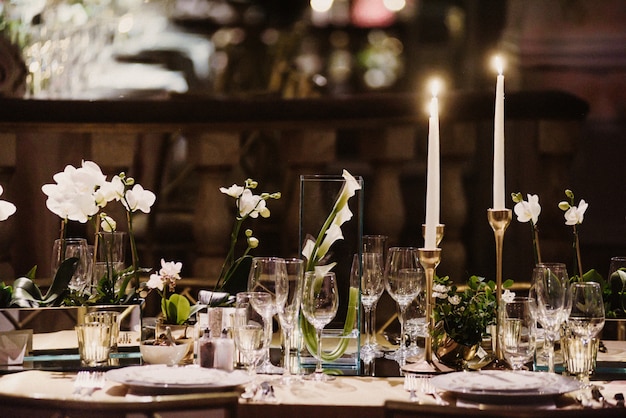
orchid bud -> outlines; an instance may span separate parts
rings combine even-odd
[[[561,210],[566,211],[571,207],[569,203],[565,201],[560,201],[562,202],[559,202],[558,206]]]
[[[250,229],[246,229],[245,232],[244,231],[246,237],[251,237],[253,233],[254,232]]]

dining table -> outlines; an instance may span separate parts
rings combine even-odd
[[[298,375],[294,382],[283,384],[280,375],[256,375],[254,382],[271,386],[271,396],[249,398],[241,396],[248,382],[218,385],[208,388],[179,386],[145,385],[118,379],[123,370],[147,370],[151,367],[163,367],[158,370],[159,375],[185,374],[192,375],[200,371],[198,365],[172,367],[143,365],[140,361],[123,364],[103,370],[104,379],[98,387],[85,393],[76,393],[76,384],[81,368],[60,366],[2,368],[0,378],[0,416],[7,417],[141,416],[158,410],[159,416],[195,416],[229,418],[297,417],[301,418],[338,417],[381,418],[390,417],[391,408],[406,405],[444,411],[451,411],[461,408],[470,416],[478,411],[500,411],[504,417],[508,411],[530,410],[536,413],[550,411],[575,411],[600,417],[626,416],[626,409],[619,407],[614,395],[626,393],[626,341],[605,341],[606,352],[598,353],[598,370],[591,383],[594,388],[600,389],[605,402],[593,400],[590,388],[548,392],[548,396],[502,397],[498,399],[465,398],[458,393],[439,389],[436,396],[417,389],[412,399],[406,385],[406,373],[407,367],[392,360],[378,359],[370,375],[338,375],[332,382],[309,381]],[[549,377],[548,372],[531,372],[541,379]],[[420,378],[433,379],[441,374],[419,374]],[[453,373],[478,373],[472,371]]]

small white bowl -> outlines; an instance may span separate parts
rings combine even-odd
[[[154,345],[152,341],[145,341],[140,346],[140,351],[144,362],[150,364],[165,364],[171,366],[178,364],[185,356],[189,349],[190,344],[187,342],[179,343],[170,346],[164,345]]]

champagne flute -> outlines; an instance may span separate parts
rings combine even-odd
[[[265,352],[268,342],[265,336],[265,329],[263,317],[254,307],[252,301],[256,293],[248,292],[241,292],[236,295],[235,311],[233,317],[234,344],[241,355],[241,359],[249,374],[251,383],[246,389],[247,394],[253,394],[255,389],[256,369],[256,365],[260,360]],[[268,294],[262,292],[260,295],[256,295],[259,301],[270,298]]]
[[[255,293],[265,293],[271,296],[269,301],[262,306],[258,302],[256,307],[263,316],[265,324],[266,338],[271,343],[273,331],[273,316],[278,313],[279,307],[284,305],[287,297],[287,277],[284,259],[276,257],[254,257],[252,263],[248,279],[248,291]],[[270,344],[268,344],[266,350],[263,361],[259,368],[258,372],[266,374],[283,374],[283,369],[272,364],[270,360]]]
[[[536,348],[536,330],[535,303],[534,299],[526,297],[516,297],[511,301],[501,301],[498,313],[499,313],[499,343],[503,356],[509,363],[513,370],[523,370],[525,364],[532,359]]]
[[[420,293],[424,280],[424,272],[419,262],[417,249],[412,247],[393,247],[389,249],[388,259],[385,272],[385,283],[386,289],[390,296],[395,300],[398,305],[399,311],[399,319],[401,327],[401,338],[400,347],[395,351],[386,355],[386,358],[395,360],[402,364],[410,354],[406,346],[405,317],[405,313],[409,305]]]
[[[337,283],[335,273],[329,272],[320,277],[316,276],[315,271],[305,272],[305,277],[302,302],[302,311],[304,316],[313,326],[316,330],[317,336],[317,362],[315,371],[306,377],[306,379],[318,381],[326,381],[333,380],[334,376],[324,374],[322,362],[322,332],[325,326],[333,320],[337,312],[338,306],[338,294]]]
[[[567,322],[567,327],[572,339],[566,343],[569,345],[572,340],[580,339],[580,352],[577,352],[575,356],[568,355],[568,370],[575,373],[581,382],[588,384],[590,372],[593,370],[592,339],[596,337],[602,329],[605,322],[604,305],[602,297],[602,291],[600,285],[595,282],[575,282],[570,286],[571,304],[571,308]],[[583,363],[577,367],[571,367],[573,362],[582,358],[586,359]],[[572,349],[567,353],[572,355]]]
[[[361,357],[365,360],[371,361],[371,359],[382,356],[382,351],[378,349],[376,342],[373,338],[374,334],[373,330],[375,326],[373,322],[373,313],[378,301],[384,290],[384,277],[382,265],[382,256],[378,253],[363,253],[360,259],[358,254],[354,254],[351,274],[359,279],[361,286],[361,301],[365,315],[365,342],[361,348]]]
[[[283,367],[284,371],[281,380],[282,384],[291,384],[299,380],[298,376],[294,376],[291,371],[291,344],[292,334],[299,319],[300,307],[302,299],[302,292],[304,276],[304,262],[302,259],[292,258],[290,259],[285,259],[285,264],[288,283],[285,303],[279,307],[278,315],[283,337],[284,353]]]
[[[544,348],[546,349],[548,358],[548,372],[555,373],[554,358],[554,344],[562,323],[564,322],[568,303],[567,293],[569,278],[565,265],[561,263],[541,263],[536,266],[533,271],[533,285],[537,306],[537,320],[541,324],[545,331],[545,335]]]

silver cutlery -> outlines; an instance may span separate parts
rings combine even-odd
[[[614,407],[614,405],[608,402],[604,397],[600,391],[598,387],[592,387],[591,392],[592,397],[595,401],[600,403],[604,409],[606,407],[610,408]]]
[[[104,387],[105,381],[104,372],[99,372],[79,371],[74,382],[73,393],[71,393],[75,396],[91,396],[95,391]]]
[[[438,405],[448,405],[448,402],[442,399],[442,398],[437,391],[435,387],[430,380],[430,378],[423,378],[422,381],[422,392],[433,397]]]
[[[615,401],[616,399],[616,407],[624,408],[625,406],[625,401],[623,393],[616,393],[614,396]]]
[[[404,389],[409,392],[409,400],[412,402],[418,402],[417,390],[419,385],[418,382],[419,377],[413,374],[405,374],[404,385]]]

